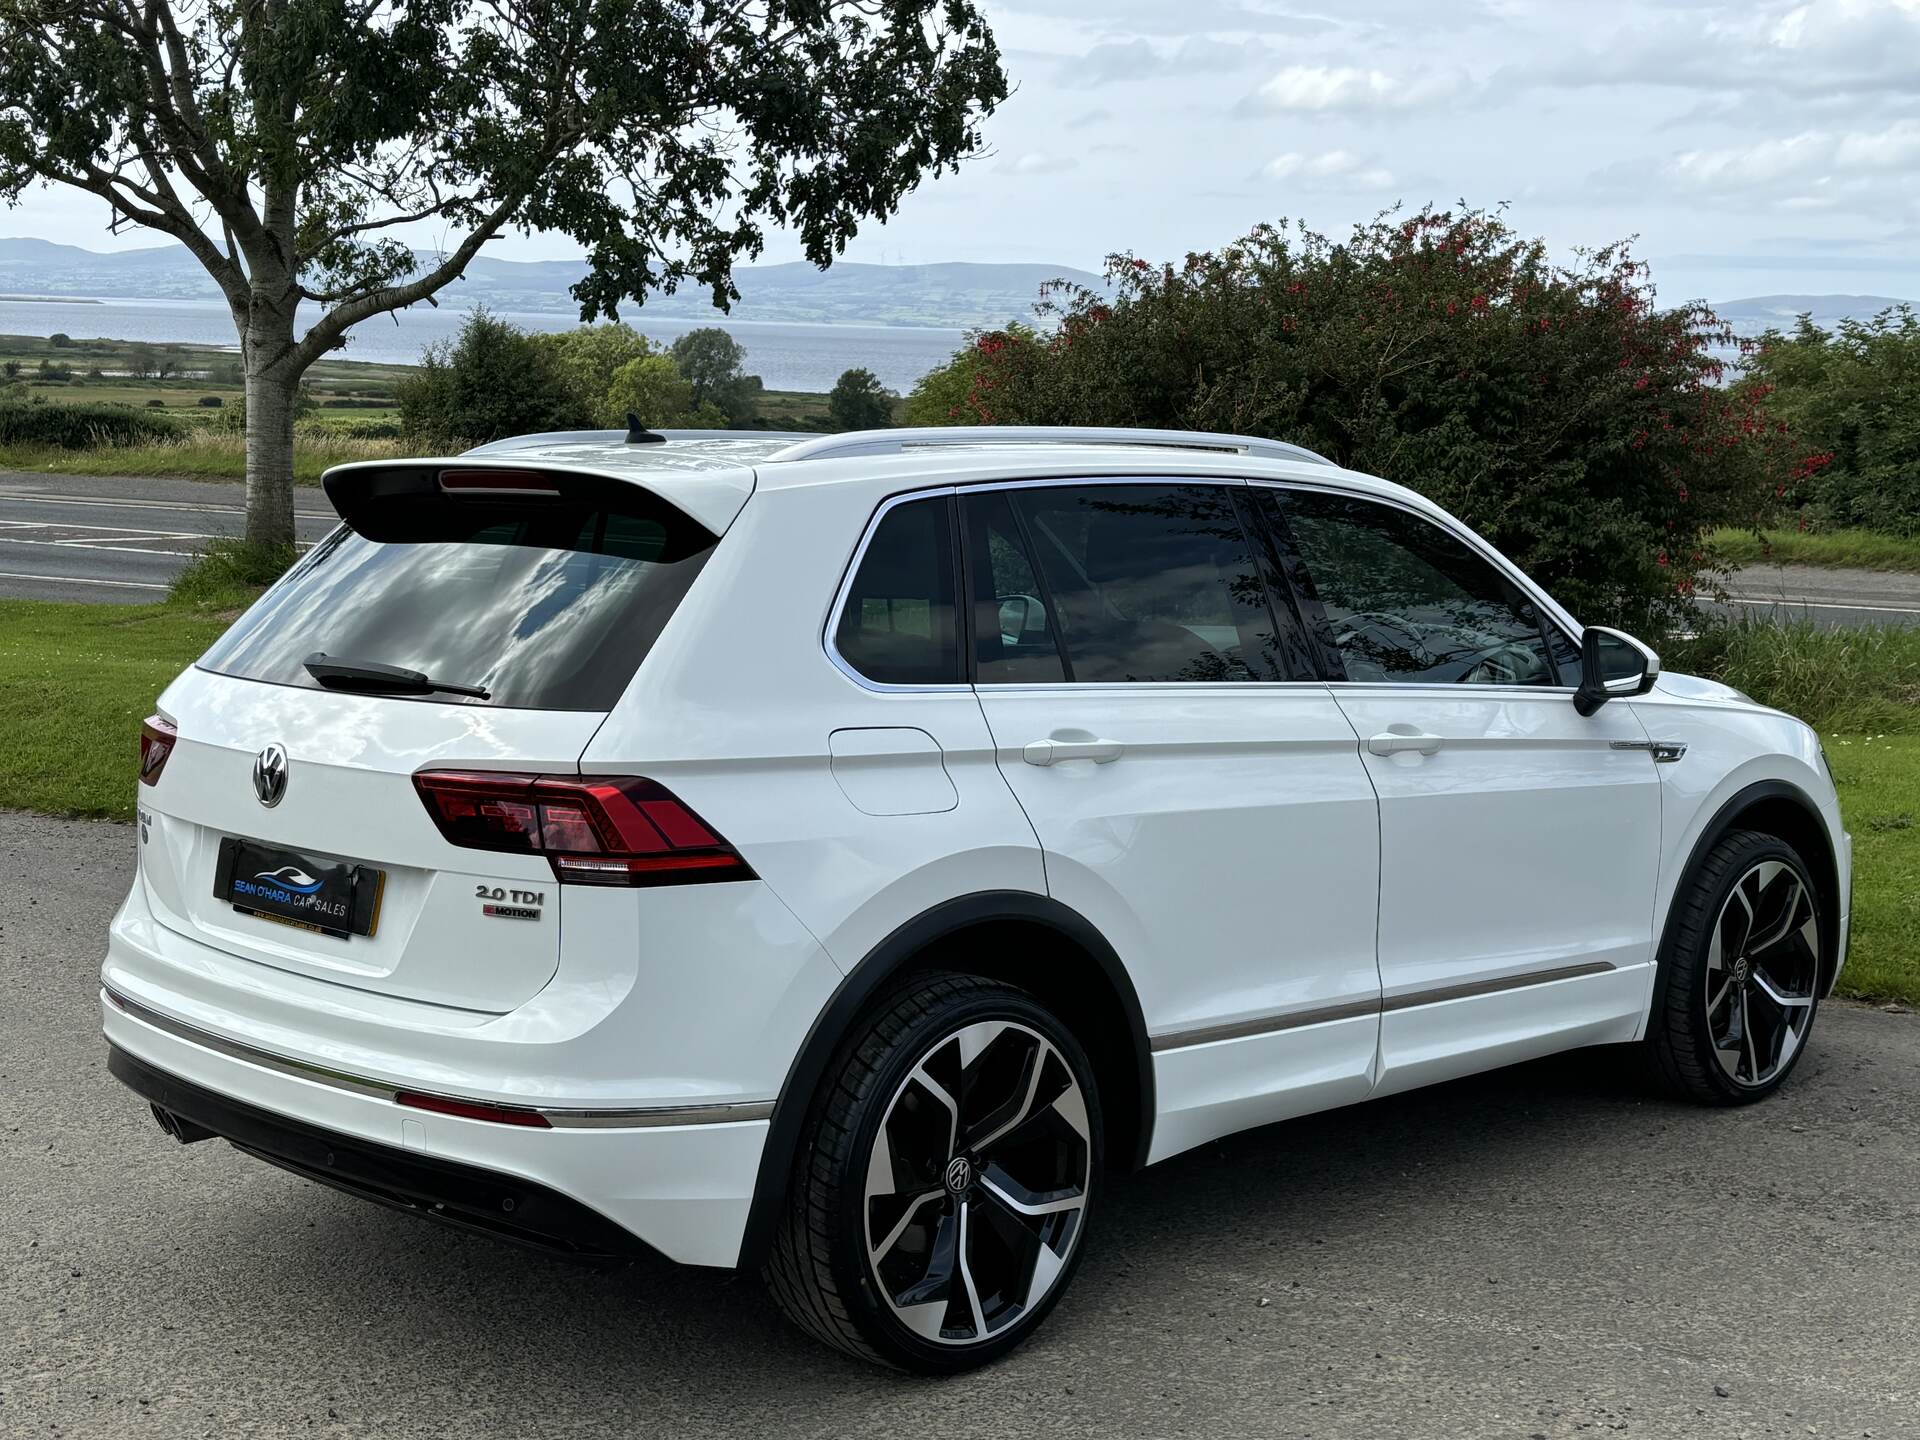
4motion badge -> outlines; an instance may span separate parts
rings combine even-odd
[[[510,889],[482,884],[476,887],[476,896],[483,901],[482,912],[485,917],[491,918],[536,921],[540,919],[544,902],[544,892]]]

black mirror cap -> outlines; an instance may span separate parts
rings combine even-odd
[[[1584,630],[1581,645],[1581,679],[1573,698],[1576,712],[1583,717],[1590,716],[1610,699],[1632,697],[1648,693],[1660,677],[1659,657],[1651,648],[1624,632],[1606,627],[1590,626]],[[1613,648],[1624,648],[1637,657],[1640,665],[1638,672],[1607,678],[1605,652],[1610,642]]]

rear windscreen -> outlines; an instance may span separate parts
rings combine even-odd
[[[385,495],[336,498],[347,522],[310,551],[200,659],[200,668],[230,677],[322,689],[302,663],[317,651],[333,659],[403,667],[442,683],[486,689],[486,701],[443,694],[404,698],[516,708],[605,711],[612,708],[701,568],[716,537],[676,509],[632,485],[599,482],[553,497],[452,496],[424,484],[391,487]]]

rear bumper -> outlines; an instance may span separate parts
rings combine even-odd
[[[228,1142],[246,1153],[343,1192],[446,1223],[579,1260],[609,1262],[631,1259],[651,1251],[638,1238],[582,1203],[531,1181],[478,1167],[363,1141],[247,1105],[159,1070],[118,1047],[109,1046],[109,1071],[159,1110]]]
[[[737,1262],[768,1127],[766,1120],[624,1128],[530,1128],[404,1108],[391,1099],[259,1064],[143,1020],[102,997],[102,1016],[113,1072],[150,1102],[265,1159],[351,1193],[536,1246],[586,1258],[626,1258],[649,1249],[681,1263],[729,1267]]]

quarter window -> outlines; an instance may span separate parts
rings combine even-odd
[[[835,649],[862,676],[882,684],[943,684],[963,681],[956,626],[955,569],[949,497],[940,496],[898,504],[884,514],[855,571],[835,632]]]
[[[963,497],[973,554],[980,683],[1064,677],[1078,683],[1281,680],[1266,588],[1228,490],[1217,485],[1107,485],[1016,489]]]
[[[1336,657],[1349,681],[1551,686],[1559,682],[1537,609],[1496,567],[1442,527],[1398,507],[1315,491],[1284,491],[1283,509],[1315,598],[1324,611]]]

